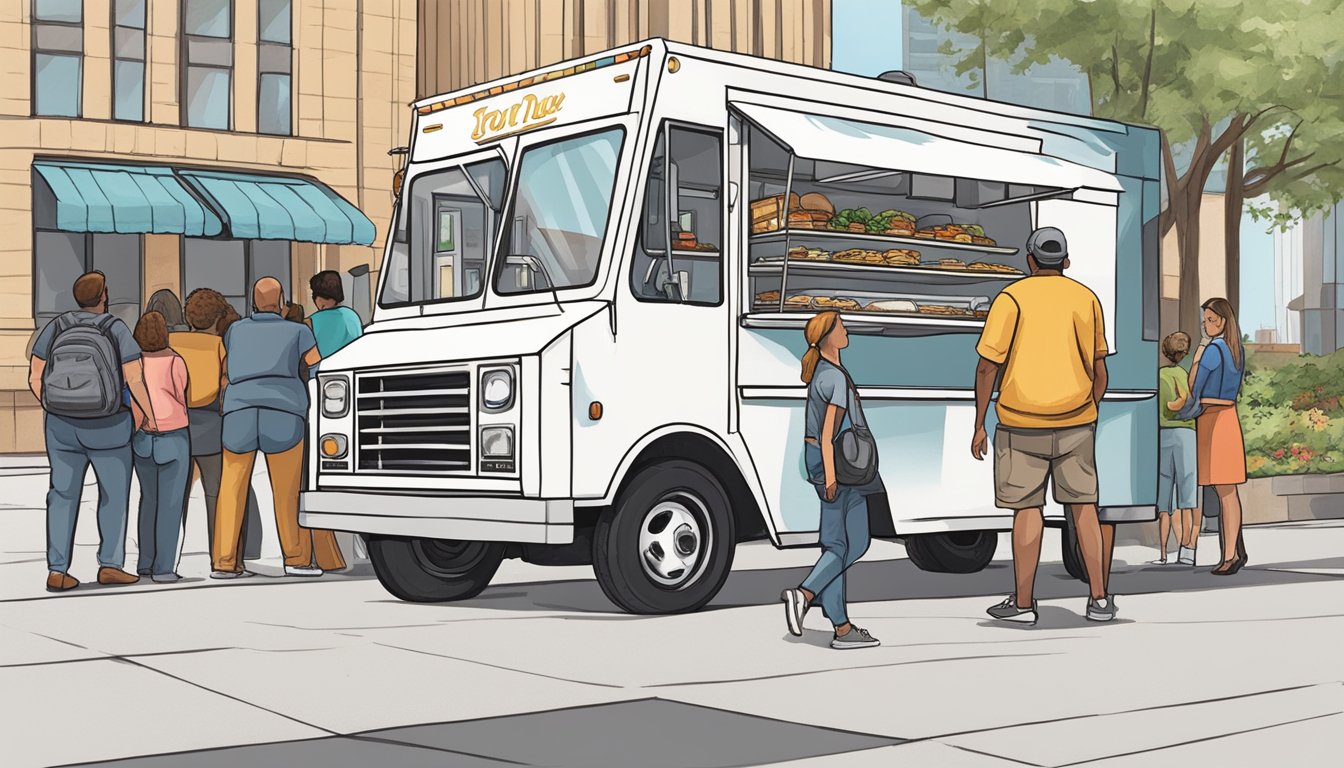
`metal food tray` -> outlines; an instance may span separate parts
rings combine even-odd
[[[854,291],[831,292],[811,291],[789,292],[787,298],[806,296],[813,299],[820,297],[853,299],[861,304],[861,308],[856,310],[842,310],[852,312],[868,312],[864,308],[869,302],[885,300],[906,300],[914,302],[917,307],[928,305],[963,307],[969,312],[988,311],[992,300],[986,296],[970,297],[944,296],[935,295]],[[760,308],[779,308],[778,302],[759,302],[753,296],[753,306]],[[899,315],[912,313],[874,311],[874,314]],[[809,311],[817,307],[810,307],[806,310],[792,309],[786,305],[784,311]],[[929,313],[918,313],[926,317]]]

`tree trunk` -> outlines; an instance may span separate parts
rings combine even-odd
[[[1245,144],[1244,138],[1236,141],[1229,151],[1229,163],[1227,177],[1227,185],[1224,202],[1225,208],[1224,224],[1225,244],[1225,262],[1227,293],[1226,297],[1239,317],[1242,312],[1239,303],[1240,267],[1240,225],[1244,206]]]
[[[1199,282],[1200,213],[1202,201],[1202,186],[1192,185],[1183,190],[1184,202],[1177,214],[1180,270],[1179,291],[1179,329],[1187,333],[1194,339],[1200,338],[1201,298]]]

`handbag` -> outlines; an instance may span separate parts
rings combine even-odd
[[[878,467],[878,456],[875,440],[867,427],[858,425],[853,417],[857,400],[857,391],[847,372],[840,368],[846,380],[848,409],[846,413],[850,426],[839,433],[834,440],[835,471],[837,484],[847,486],[863,486],[873,482],[877,475]]]
[[[1176,415],[1176,419],[1182,421],[1192,421],[1196,419],[1203,413],[1204,407],[1201,398],[1192,390],[1185,403]],[[1223,357],[1222,347],[1215,344],[1210,343],[1210,347],[1217,349],[1220,360],[1220,372],[1226,363]]]

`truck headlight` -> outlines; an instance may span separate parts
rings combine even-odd
[[[344,435],[336,434],[329,434],[321,436],[320,442],[320,451],[323,458],[328,459],[340,459],[345,457],[348,449],[348,443],[347,439]]]
[[[511,407],[514,397],[514,379],[512,369],[508,368],[501,368],[488,370],[482,373],[480,385],[481,389],[481,407],[488,412],[499,412],[507,410]]]
[[[328,378],[322,380],[321,387],[322,412],[325,417],[338,418],[345,416],[349,409],[349,403],[348,382],[343,378]]]
[[[483,459],[512,459],[514,455],[513,427],[505,426],[494,426],[481,429],[480,450]]]

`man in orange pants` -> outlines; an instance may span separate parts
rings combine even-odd
[[[233,323],[224,335],[227,385],[223,397],[223,463],[221,487],[217,505],[211,578],[232,579],[249,575],[240,564],[237,546],[256,452],[265,454],[272,488],[277,528],[284,554],[285,574],[292,576],[317,577],[328,571],[346,567],[332,531],[299,528],[298,503],[303,468],[305,424],[308,405],[307,387],[301,372],[301,362],[312,368],[321,359],[311,330],[304,324],[286,322],[280,313],[285,307],[282,285],[272,276],[257,280],[253,292],[254,311],[251,317]]]

